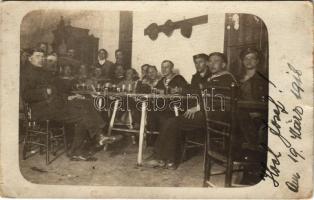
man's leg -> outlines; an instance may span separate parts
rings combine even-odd
[[[83,149],[83,144],[84,140],[88,138],[88,136],[93,137],[103,133],[103,128],[105,127],[105,123],[97,111],[93,107],[92,102],[86,101],[78,101],[74,100],[66,103],[64,107],[59,109],[58,113],[54,118],[59,121],[62,121],[66,123],[74,123],[75,127],[73,139],[69,155],[76,155],[83,154],[82,147]]]
[[[72,142],[71,147],[69,150],[68,154],[70,157],[75,156],[80,156],[83,152],[82,153],[82,148],[84,141],[87,137],[86,128],[80,123],[76,123],[74,129],[74,137]]]
[[[178,148],[180,148],[182,140],[182,134],[181,136],[182,131],[187,131],[204,127],[204,117],[202,112],[197,112],[193,119],[188,119],[183,116],[176,117],[165,119],[164,117],[160,122],[160,133],[155,144],[156,159],[164,160],[173,163],[177,160],[177,156]]]

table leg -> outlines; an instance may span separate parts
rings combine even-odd
[[[143,149],[144,135],[145,131],[146,115],[147,111],[146,106],[147,108],[147,103],[145,102],[142,103],[141,118],[140,126],[139,137],[139,146],[137,162],[138,165],[142,165],[143,155]]]
[[[135,128],[133,126],[133,121],[132,114],[131,110],[126,111],[128,112],[129,124],[129,128],[131,129]]]
[[[115,100],[114,105],[114,107],[110,121],[107,135],[110,136],[111,136],[112,129],[114,124],[116,114],[118,106],[119,100]]]
[[[174,108],[175,116],[178,117],[179,115],[178,107],[176,106],[174,106]]]

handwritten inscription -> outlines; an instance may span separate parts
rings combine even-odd
[[[298,192],[299,190],[299,181],[300,177],[299,173],[294,173],[296,174],[293,174],[291,183],[290,181],[286,181],[285,183],[290,190],[294,192]]]
[[[292,89],[290,90],[294,95],[297,99],[302,99],[301,94],[302,92],[303,94],[304,90],[302,87],[302,81],[301,79],[302,73],[301,71],[296,69],[294,66],[289,63],[287,63],[290,70],[293,74],[292,75],[294,80],[291,85],[292,87]]]
[[[280,101],[268,96],[269,106],[272,108],[269,114],[270,122],[266,124],[269,132],[276,136],[287,149],[286,154],[292,163],[297,163],[306,159],[303,155],[303,151],[295,149],[293,142],[297,140],[302,140],[302,123],[304,111],[303,107],[298,105],[291,108],[291,110],[288,108]],[[262,163],[263,180],[270,179],[275,187],[278,187],[280,184],[278,178],[281,172],[280,166],[281,162],[280,160],[283,153],[281,152],[274,152],[271,148],[264,144],[265,151],[267,151],[269,156],[271,156],[269,164]],[[298,100],[302,100],[302,93],[305,91],[302,87],[302,72],[289,63],[286,64],[290,70],[286,72],[292,77],[290,92]],[[294,192],[299,192],[299,182],[301,175],[297,172],[295,172],[290,179],[285,182],[288,189]],[[289,125],[289,131],[290,132],[286,133],[281,130],[283,125],[283,120],[287,115],[292,115],[290,119],[285,123]],[[265,78],[274,88],[277,88],[276,84]],[[280,89],[279,92],[283,92]]]
[[[296,106],[292,111],[294,112],[293,119],[293,127],[289,127],[290,137],[294,139],[302,139],[301,134],[302,127],[301,125],[303,112],[303,108],[299,106]],[[292,120],[291,121],[292,123]]]
[[[262,163],[262,170],[264,173],[262,179],[265,180],[265,178],[268,178],[272,180],[274,187],[278,187],[279,186],[279,182],[276,179],[276,177],[279,177],[280,173],[280,171],[278,167],[280,165],[280,161],[279,158],[281,157],[281,153],[280,152],[276,154],[270,148],[265,145],[263,145],[263,146],[267,152],[268,151],[273,158],[271,160],[271,164],[268,166],[265,165],[265,163]]]

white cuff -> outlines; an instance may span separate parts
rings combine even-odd
[[[198,103],[196,107],[197,111],[198,111],[202,110],[200,109],[200,105]]]

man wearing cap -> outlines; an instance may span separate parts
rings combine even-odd
[[[200,88],[200,84],[203,85],[207,82],[207,80],[210,76],[210,74],[208,66],[208,55],[207,55],[203,53],[202,54],[198,54],[193,56],[193,60],[195,65],[196,71],[196,73],[192,76],[191,85],[191,89],[194,90],[199,90]]]

